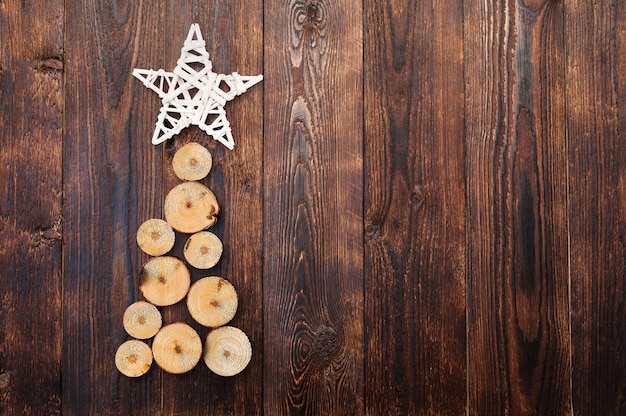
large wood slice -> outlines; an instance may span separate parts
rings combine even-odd
[[[212,191],[204,185],[197,182],[186,182],[176,186],[170,191],[166,197],[164,205],[164,214],[167,222],[177,231],[187,233],[194,233],[205,229],[213,225],[217,220],[217,216],[219,212],[219,206],[216,198]]]
[[[147,300],[157,306],[166,306],[174,304],[184,298],[189,289],[191,281],[189,271],[182,261],[174,257],[167,256],[153,258],[144,265],[140,274],[140,289]]]
[[[152,346],[155,361],[164,371],[174,374],[181,374],[189,371],[194,368],[201,358],[202,352],[202,343],[200,338],[196,331],[188,325],[184,323],[179,322],[164,326],[157,334],[154,339]]]

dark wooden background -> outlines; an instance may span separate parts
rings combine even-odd
[[[118,0],[0,0],[0,413],[4,415],[256,415],[625,415],[626,403],[626,0],[436,0],[414,1],[343,0],[189,0],[128,1]],[[148,257],[137,249],[134,232],[142,221],[162,215],[163,196],[178,182],[171,170],[172,153],[187,141],[199,141],[213,150],[214,168],[206,183],[215,191],[223,210],[215,230],[226,246],[222,260],[212,272],[231,280],[240,294],[240,309],[232,324],[248,332],[255,352],[247,370],[232,379],[215,376],[202,363],[186,375],[169,375],[155,367],[139,380],[122,377],[114,367],[115,348],[127,338],[121,322],[125,308],[140,297],[137,272]],[[133,67],[173,69],[191,22],[200,24],[217,73],[265,74],[265,81],[226,106],[237,145],[232,153],[193,127],[160,147],[149,144],[160,104],[157,96],[131,77]],[[191,321],[183,303],[163,309],[164,321]],[[193,270],[194,280],[207,273]],[[181,238],[173,251],[180,256]],[[203,338],[208,331],[195,325]]]

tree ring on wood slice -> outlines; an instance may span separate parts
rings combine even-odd
[[[153,256],[159,256],[165,254],[171,250],[175,241],[175,234],[171,226],[166,221],[159,219],[150,219],[141,224],[137,232],[137,245],[147,254]]]
[[[116,366],[121,373],[129,377],[138,377],[146,373],[150,368],[153,361],[153,356],[152,351],[148,345],[141,341],[137,340],[130,340],[123,343],[117,350],[115,357],[115,362]]]
[[[212,156],[208,149],[196,142],[191,142],[180,148],[174,155],[172,162],[174,172],[180,179],[188,181],[195,181],[200,180],[206,177],[210,171],[212,166]]]
[[[154,336],[162,326],[162,316],[158,309],[153,305],[147,302],[142,301],[138,301],[129,306],[126,310],[123,317],[123,325],[127,333],[131,336],[138,339],[146,339]]]
[[[196,331],[188,325],[184,323],[179,322],[164,326],[156,335],[152,344],[152,350],[154,355],[154,359],[161,368],[168,373],[177,374],[181,374],[189,371],[195,367],[201,358],[202,352],[202,343],[200,338]]]
[[[217,220],[217,215],[219,212],[219,206],[216,198],[212,191],[207,187],[197,182],[186,182],[176,186],[170,191],[166,197],[164,205],[164,213],[166,221],[177,231],[185,233],[194,233],[205,229],[213,225]]]
[[[223,250],[223,245],[220,239],[214,234],[207,231],[203,231],[190,236],[184,247],[184,256],[188,263],[194,267],[200,269],[208,269],[216,265],[220,260]]]
[[[187,304],[190,315],[199,323],[204,326],[211,327],[218,327],[226,324],[235,316],[238,305],[238,299],[236,291],[232,284],[223,278],[216,276],[211,276],[200,279],[191,286],[187,299]]]
[[[191,281],[189,271],[182,261],[177,258],[169,256],[154,257],[144,265],[140,273],[139,286],[141,291],[146,299],[153,304],[159,306],[168,306],[176,303],[184,298],[189,289]]]
[[[225,326],[214,330],[208,334],[205,347],[204,360],[209,369],[220,376],[233,376],[244,370],[250,361],[252,354],[252,348],[249,340],[245,333],[239,329],[231,326]]]

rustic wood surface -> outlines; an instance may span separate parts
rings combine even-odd
[[[626,153],[626,0],[607,2],[575,0],[444,1],[216,0],[158,0],[153,2],[0,0],[0,415],[507,415],[621,415],[626,413]],[[138,272],[149,258],[136,244],[137,227],[148,218],[162,218],[164,196],[180,182],[171,167],[174,151],[192,140],[204,144],[213,154],[213,169],[203,183],[213,190],[221,206],[218,221],[211,229],[225,244],[221,262],[207,271],[190,267],[192,282],[210,274],[227,278],[238,290],[239,308],[231,324],[246,331],[253,348],[252,361],[242,373],[229,379],[212,374],[202,362],[186,375],[167,374],[155,366],[139,379],[126,378],[115,369],[115,351],[128,337],[122,324],[125,309],[141,298]],[[231,152],[193,126],[160,147],[149,143],[161,101],[130,74],[133,68],[173,69],[191,23],[199,23],[216,73],[264,74],[264,81],[225,106],[237,147]],[[161,309],[164,324],[185,320],[205,339],[209,330],[192,321],[184,301]],[[178,233],[172,254],[182,259],[187,234]]]

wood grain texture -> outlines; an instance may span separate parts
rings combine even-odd
[[[230,151],[195,126],[186,129],[165,145],[164,184],[166,192],[181,181],[173,173],[172,159],[176,150],[191,141],[201,143],[211,151],[213,158],[213,167],[207,178],[202,181],[214,192],[220,205],[218,221],[210,230],[222,240],[224,249],[220,262],[210,270],[200,270],[190,267],[193,282],[205,276],[218,275],[230,281],[235,287],[239,296],[239,305],[235,318],[228,324],[238,327],[248,335],[253,347],[252,360],[243,373],[231,378],[220,377],[210,372],[203,361],[191,372],[182,376],[164,375],[163,392],[164,414],[241,414],[249,415],[262,414],[262,374],[263,352],[262,263],[262,151],[263,147],[262,114],[262,82],[227,104],[225,108],[235,141],[235,150]],[[262,73],[262,2],[212,1],[168,1],[166,11],[167,18],[165,30],[169,41],[166,50],[166,70],[174,68],[191,23],[199,23],[213,66],[213,72],[224,73],[238,72],[242,75],[254,75]],[[184,301],[164,311],[164,319],[169,322],[180,320],[190,323],[198,332],[204,342],[209,330],[196,323],[189,314]],[[174,251],[180,258],[188,235],[178,233]]]
[[[569,347],[568,265],[566,208],[565,113],[564,92],[563,5],[560,1],[518,1],[504,3],[472,1],[466,4],[465,21],[476,23],[465,25],[465,55],[473,58],[466,60],[466,118],[468,221],[468,408],[470,414],[571,414]]]
[[[161,407],[161,373],[154,369],[141,379],[128,379],[115,370],[114,359],[116,349],[128,337],[121,322],[125,308],[139,298],[138,275],[142,264],[147,258],[137,247],[135,239],[137,228],[145,219],[161,215],[161,149],[152,147],[150,140],[156,115],[152,106],[159,100],[144,93],[145,88],[131,77],[132,68],[163,58],[162,4],[87,1],[68,2],[66,13],[66,83],[64,157],[64,212],[66,237],[64,241],[63,404],[63,415],[113,414],[159,414]]]
[[[626,1],[540,0],[347,1],[313,0],[159,0],[155,2],[0,0],[0,415],[285,415],[460,415],[626,415],[625,311],[626,241],[626,111]],[[120,375],[114,364],[115,349],[128,338],[121,321],[126,307],[140,298],[138,271],[149,258],[135,243],[136,228],[148,218],[161,218],[164,193],[180,182],[170,166],[175,150],[193,140],[211,149],[215,167],[203,182],[214,191],[223,209],[213,230],[224,242],[224,254],[216,267],[204,271],[191,268],[192,281],[213,273],[231,280],[239,294],[239,309],[232,323],[250,336],[254,354],[247,370],[231,379],[216,376],[202,363],[185,375],[166,374],[156,366],[137,380]],[[264,74],[265,80],[225,106],[237,147],[231,153],[193,125],[160,147],[150,143],[161,100],[130,75],[133,67],[173,70],[191,23],[199,23],[216,73]],[[205,338],[209,330],[193,322],[184,301],[162,309],[164,323],[187,321]],[[178,233],[173,253],[182,259],[187,235]]]
[[[265,28],[265,64],[264,227],[264,308],[264,406],[265,414],[353,415],[363,413],[363,308],[362,213],[363,175],[362,148],[362,20],[360,2],[298,1],[281,2],[273,0],[264,2]]]
[[[0,2],[0,88],[0,209],[0,415],[60,414],[61,402],[61,247],[63,236],[61,164],[62,156],[63,84],[63,1],[6,2]]]
[[[574,412],[578,414],[619,415],[626,413],[626,362],[623,351],[626,345],[626,287],[624,279],[626,275],[626,154],[625,130],[626,110],[623,103],[626,98],[626,66],[623,59],[626,49],[624,30],[626,23],[626,6],[623,1],[591,4],[581,1],[565,1],[566,44],[568,53],[567,68],[568,148],[570,204],[569,211],[571,249],[571,284],[572,352]]]
[[[367,371],[366,384],[367,413],[373,415],[463,414],[466,402],[465,327],[465,205],[463,119],[463,4],[458,0],[441,2],[420,2],[418,7],[407,1],[365,1],[365,74],[365,120],[366,194],[365,207]]]

